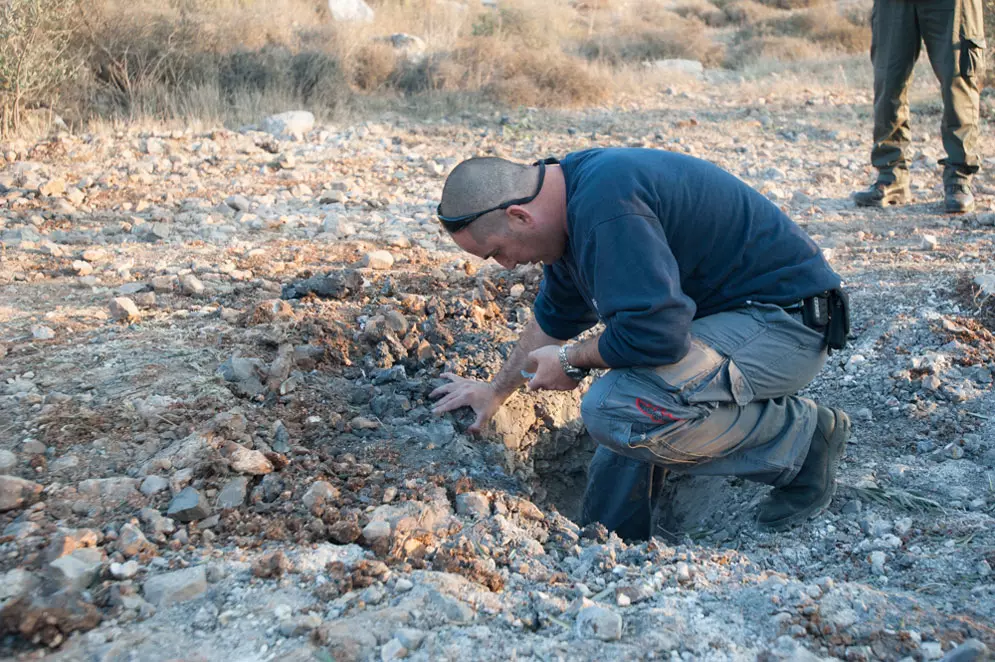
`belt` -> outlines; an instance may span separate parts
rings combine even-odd
[[[786,312],[791,315],[799,317],[803,324],[812,329],[818,331],[822,331],[827,327],[828,321],[821,323],[815,319],[816,316],[815,311],[819,311],[821,303],[822,310],[825,310],[825,302],[828,301],[828,293],[820,293],[793,303],[779,306]],[[809,311],[807,315],[805,311]]]

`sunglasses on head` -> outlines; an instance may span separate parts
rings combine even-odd
[[[440,221],[449,233],[455,233],[463,229],[479,218],[494,211],[507,209],[512,206],[526,204],[534,200],[539,194],[543,186],[546,164],[544,160],[537,163],[539,170],[537,190],[530,196],[507,201],[482,211],[460,216],[446,216],[441,213],[441,202],[437,209],[437,215]]]

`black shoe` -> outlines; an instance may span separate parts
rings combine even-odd
[[[820,406],[818,408],[818,421],[808,454],[797,476],[786,486],[774,489],[760,507],[758,521],[760,528],[770,530],[781,530],[819,515],[830,503],[836,489],[836,475],[850,432],[851,424],[847,415],[841,410]]]
[[[877,181],[866,190],[855,192],[852,196],[857,206],[866,207],[884,207],[908,203],[911,199],[911,192],[908,183]]]
[[[945,186],[945,213],[967,213],[975,210],[975,200],[969,184],[959,183],[953,183]]]

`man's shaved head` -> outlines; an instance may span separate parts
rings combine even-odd
[[[516,163],[495,157],[480,157],[462,161],[448,176],[442,193],[441,204],[441,212],[447,216],[459,216],[475,213],[513,199],[528,197],[534,193],[538,182],[538,168]]]

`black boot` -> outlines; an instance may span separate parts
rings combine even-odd
[[[760,506],[758,522],[761,529],[781,530],[817,516],[828,506],[836,490],[836,475],[850,432],[851,422],[843,411],[819,405],[818,410],[818,421],[808,454],[798,474],[789,484],[772,490],[769,496]]]
[[[975,210],[975,200],[969,183],[959,182],[945,185],[945,209],[946,213],[967,213]]]
[[[900,181],[892,182],[886,182],[879,180],[865,190],[856,192],[852,196],[857,206],[866,207],[884,207],[906,203],[911,201],[911,192],[908,183]]]

